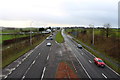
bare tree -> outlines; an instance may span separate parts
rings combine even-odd
[[[109,37],[111,31],[110,27],[112,26],[108,23],[109,24],[104,24],[105,32],[106,37]]]

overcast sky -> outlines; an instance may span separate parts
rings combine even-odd
[[[110,23],[112,26],[117,27],[118,25],[118,4],[119,0],[0,0],[0,26],[6,26],[19,27],[36,26],[69,26],[82,25],[86,25],[93,24],[96,26],[101,26],[106,23]]]

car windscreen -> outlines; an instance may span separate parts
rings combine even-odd
[[[98,60],[98,62],[104,62],[102,60]]]

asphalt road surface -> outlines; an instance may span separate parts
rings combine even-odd
[[[15,66],[10,69],[5,68],[3,72],[6,70],[9,70],[7,75],[3,73],[4,77],[3,79],[18,79],[22,80],[27,79],[32,79],[34,78],[43,80],[45,79],[52,78],[52,79],[56,77],[56,74],[58,66],[60,62],[65,62],[71,66],[72,66],[75,73],[77,74],[78,78],[84,79],[88,78],[92,80],[93,79],[99,79],[97,78],[104,79],[110,79],[119,80],[120,78],[119,74],[118,74],[112,70],[108,67],[106,66],[105,68],[101,68],[95,65],[93,61],[94,57],[91,53],[84,49],[78,49],[76,45],[77,45],[77,43],[71,39],[71,37],[63,33],[63,29],[62,32],[62,34],[64,38],[65,42],[61,44],[57,43],[55,40],[55,33],[53,36],[53,40],[46,40],[42,42],[42,43],[32,50],[30,54],[24,55],[27,57],[24,57],[22,61],[16,61],[20,64],[16,66],[13,65],[16,65],[12,63],[11,65],[13,66]],[[52,46],[46,46],[46,42],[47,43],[50,42],[52,43]]]

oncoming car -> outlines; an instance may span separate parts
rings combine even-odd
[[[96,64],[98,65],[96,66],[105,67],[105,63],[101,60],[103,59],[98,58],[94,58],[95,65]]]
[[[82,49],[82,45],[78,44],[77,47],[80,49]]]
[[[49,40],[49,37],[47,37],[46,40]]]
[[[52,45],[52,44],[50,42],[45,45],[50,46]]]

